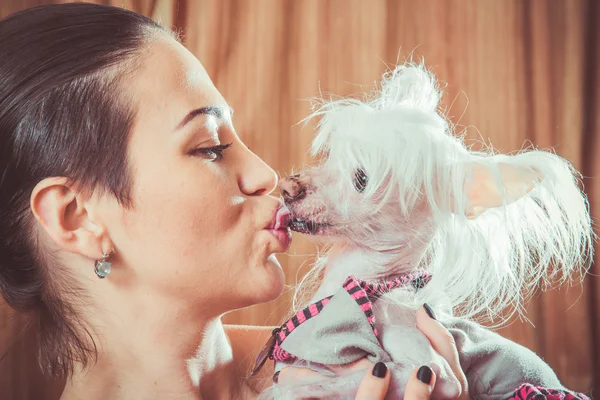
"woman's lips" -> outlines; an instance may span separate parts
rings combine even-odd
[[[277,211],[271,225],[268,229],[278,240],[281,247],[281,251],[286,251],[289,247],[291,243],[292,239],[292,234],[289,225],[291,221],[291,213],[284,204]]]
[[[271,229],[269,230],[277,239],[281,247],[279,251],[277,252],[284,252],[290,247],[292,239],[292,235],[291,230],[286,228],[287,229]]]
[[[291,220],[291,214],[290,212],[284,204],[283,206],[279,208],[275,216],[275,223],[273,229],[277,230],[282,229],[286,229],[289,227]]]

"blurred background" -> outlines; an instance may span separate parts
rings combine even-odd
[[[309,113],[310,98],[323,94],[358,95],[371,89],[385,71],[406,59],[422,59],[444,85],[443,105],[447,115],[470,140],[491,142],[500,152],[516,151],[529,141],[541,148],[553,147],[558,154],[570,160],[582,173],[594,218],[600,211],[600,169],[598,131],[600,125],[600,4],[595,0],[154,0],[111,0],[97,2],[124,7],[149,16],[182,34],[184,44],[198,57],[235,111],[234,124],[248,146],[282,175],[309,163],[308,150],[313,133],[310,126],[304,128],[297,123]],[[592,388],[600,388],[600,283],[593,269],[583,284],[537,295],[527,306],[529,322],[516,320],[498,332],[540,354],[568,388],[593,394]],[[35,332],[26,332],[0,362],[0,399],[55,399],[60,394],[62,382],[47,382],[39,373],[32,350]],[[294,284],[308,269],[318,248],[305,237],[296,236],[289,253],[280,256],[289,287],[279,300],[231,313],[224,318],[228,324],[278,325],[289,307]],[[23,326],[25,319],[2,305],[0,309],[0,355],[5,353]],[[29,7],[61,1],[34,1],[0,0],[0,17]]]

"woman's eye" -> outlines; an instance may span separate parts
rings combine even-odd
[[[356,190],[360,193],[364,191],[366,187],[368,182],[368,178],[364,170],[360,169],[359,169],[355,171],[354,180],[354,186]]]
[[[218,161],[223,159],[223,152],[233,144],[231,143],[228,144],[215,146],[204,148],[198,148],[190,152],[191,155],[196,156],[200,155],[205,157],[212,161]]]

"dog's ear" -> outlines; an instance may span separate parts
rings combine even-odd
[[[490,168],[479,164],[474,164],[472,169],[470,178],[466,183],[466,194],[468,203],[468,207],[466,213],[468,219],[474,219],[478,217],[488,209],[500,207],[513,203],[528,194],[542,179],[541,174],[534,169],[522,166],[512,165],[505,163],[499,163],[494,167],[498,168],[494,174]]]

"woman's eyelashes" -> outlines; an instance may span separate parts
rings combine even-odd
[[[231,143],[227,144],[209,147],[203,148],[199,148],[192,150],[189,154],[193,156],[201,156],[206,158],[212,161],[218,161],[223,159],[223,152],[233,144]]]

